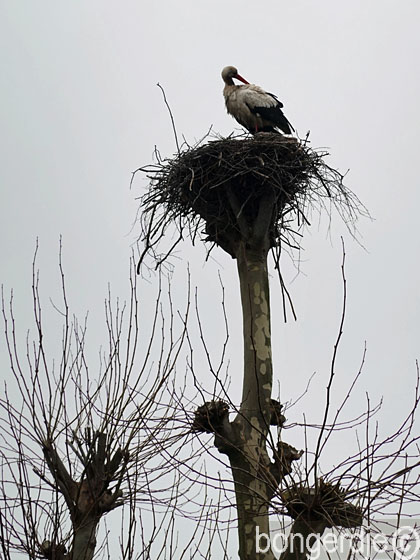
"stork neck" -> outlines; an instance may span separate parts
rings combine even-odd
[[[224,81],[227,87],[228,86],[233,86],[235,85],[233,79],[230,77],[226,77],[224,80]]]

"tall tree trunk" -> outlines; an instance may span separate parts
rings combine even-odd
[[[267,250],[252,251],[247,248],[245,243],[241,243],[237,256],[237,262],[240,284],[243,315],[244,369],[242,399],[239,412],[233,423],[236,445],[229,455],[234,480],[238,515],[239,547],[239,556],[241,560],[274,560],[274,555],[270,549],[266,552],[258,552],[260,543],[262,550],[266,548],[266,541],[257,537],[263,533],[269,536],[269,521],[268,510],[273,488],[269,474],[270,459],[267,453],[266,440],[269,429],[271,412],[272,368],[270,316],[268,273],[267,268]]]
[[[243,316],[244,364],[244,375],[240,415],[250,421],[257,419],[263,429],[267,431],[270,423],[270,407],[272,384],[271,324],[270,315],[269,284],[267,266],[267,256],[264,250],[260,254],[247,250],[243,244],[237,258]]]
[[[95,552],[96,544],[96,533],[98,524],[100,520],[100,517],[94,516],[84,516],[84,518],[78,526],[74,528],[74,534],[72,552],[70,556],[71,560],[92,560]]]

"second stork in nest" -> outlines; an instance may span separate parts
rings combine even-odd
[[[249,83],[243,77],[239,75],[237,69],[232,66],[226,66],[222,72],[222,77],[225,83],[223,92],[225,99],[227,111],[231,115],[252,134],[259,132],[275,132],[279,129],[286,134],[291,134],[294,129],[284,114],[282,110],[283,105],[274,94],[268,93],[258,86]],[[241,81],[244,85],[235,85],[233,79]]]

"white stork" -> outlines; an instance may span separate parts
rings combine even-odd
[[[265,91],[257,85],[250,84],[243,77],[239,75],[237,69],[232,66],[226,66],[222,72],[222,78],[225,83],[223,93],[225,100],[227,111],[231,115],[243,126],[250,132],[254,134],[258,132],[277,132],[277,128],[286,134],[291,134],[293,127],[282,112],[283,104],[278,100],[276,96]],[[234,78],[246,85],[235,85],[233,81]]]

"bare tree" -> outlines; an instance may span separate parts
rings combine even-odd
[[[51,326],[43,320],[36,262],[33,267],[34,341],[28,336],[25,350],[21,351],[13,309],[13,296],[2,295],[3,320],[13,379],[0,399],[1,415],[0,452],[3,482],[0,491],[0,542],[5,560],[18,551],[30,558],[77,560],[113,556],[104,520],[121,512],[120,556],[127,559],[210,558],[214,549],[229,559],[229,527],[237,525],[240,560],[273,560],[276,556],[269,519],[290,519],[290,530],[280,554],[282,560],[305,559],[327,528],[346,532],[355,538],[366,523],[372,528],[372,517],[378,510],[394,507],[398,526],[405,505],[418,502],[419,453],[413,425],[420,395],[417,385],[411,410],[392,434],[380,440],[373,421],[381,405],[371,406],[368,398],[365,412],[343,422],[342,414],[361,373],[365,356],[339,408],[332,413],[332,394],[346,305],[345,251],[343,246],[343,308],[333,352],[321,424],[315,424],[304,418],[301,424],[306,443],[303,451],[284,441],[287,407],[273,393],[273,376],[268,259],[272,254],[285,307],[295,312],[281,273],[281,255],[300,248],[302,235],[314,212],[337,210],[354,236],[356,218],[368,213],[355,195],[344,186],[342,175],[325,163],[326,153],[310,149],[307,143],[264,132],[253,137],[220,139],[192,147],[180,147],[174,159],[162,160],[157,152],[157,164],[144,168],[152,182],[141,203],[143,252],[138,266],[163,269],[177,244],[187,235],[224,250],[236,261],[243,315],[243,359],[242,396],[239,405],[232,401],[221,370],[227,353],[228,330],[218,367],[213,368],[196,302],[198,333],[212,376],[212,385],[207,387],[194,366],[194,344],[189,328],[190,296],[183,314],[174,311],[170,295],[162,312],[161,274],[156,274],[159,285],[153,320],[140,321],[135,276],[130,277],[130,299],[127,305],[105,300],[108,349],[102,353],[99,372],[91,375],[86,340],[87,325],[71,317],[60,256],[62,303],[54,307],[62,321],[62,347],[58,361],[46,349]],[[337,432],[362,426],[365,440],[359,438],[356,450],[327,470],[322,465],[324,450]],[[189,519],[191,530],[180,546],[175,521],[178,516]],[[210,456],[232,475],[210,471],[202,458]],[[175,366],[186,355],[188,360],[179,385],[175,380]],[[178,235],[162,250],[175,224]],[[226,330],[228,322],[223,298],[222,306]],[[192,378],[195,396],[186,381]]]
[[[2,483],[0,490],[0,541],[4,559],[9,559],[18,551],[30,558],[89,560],[95,553],[110,554],[107,539],[98,544],[97,537],[101,520],[109,513],[125,508],[121,552],[123,558],[134,558],[134,551],[144,558],[159,530],[171,528],[171,521],[163,529],[155,524],[148,542],[138,507],[169,510],[165,487],[177,496],[174,505],[182,499],[183,486],[163,452],[181,439],[185,445],[186,426],[174,421],[174,404],[168,382],[185,339],[188,304],[177,335],[173,316],[162,317],[162,286],[158,286],[154,317],[140,324],[136,277],[130,278],[130,298],[128,304],[113,303],[109,294],[105,303],[108,349],[101,352],[99,373],[91,374],[88,366],[89,356],[86,347],[87,321],[80,324],[71,314],[65,288],[60,246],[60,269],[62,281],[62,302],[54,307],[61,320],[62,334],[61,356],[54,357],[47,346],[51,325],[44,326],[35,259],[33,267],[34,339],[27,337],[25,350],[21,350],[13,309],[13,293],[8,302],[2,292],[2,305],[6,339],[14,382],[6,383],[4,394],[0,399],[1,415],[0,448]],[[139,550],[135,531],[141,524],[143,548]]]
[[[275,509],[293,520],[288,543],[281,558],[305,558],[316,540],[328,527],[358,530],[373,509],[373,503],[386,493],[393,494],[396,482],[418,466],[417,438],[412,436],[412,418],[418,403],[417,392],[413,409],[408,418],[390,439],[399,442],[396,450],[383,457],[379,455],[386,442],[369,443],[353,457],[344,462],[327,477],[321,475],[320,457],[326,443],[338,425],[338,415],[330,422],[330,399],[336,359],[345,313],[345,295],[339,334],[335,345],[323,422],[320,427],[311,465],[305,457],[305,471],[293,466],[304,454],[280,438],[280,430],[285,422],[281,404],[272,396],[273,378],[268,261],[269,253],[273,255],[285,304],[293,305],[281,275],[280,262],[282,251],[300,248],[303,228],[309,225],[313,211],[336,208],[354,236],[357,216],[369,214],[356,196],[343,185],[343,175],[325,163],[326,153],[313,150],[305,143],[276,134],[258,134],[253,137],[218,139],[202,145],[187,146],[172,159],[161,160],[158,153],[156,163],[138,170],[147,173],[151,181],[149,191],[141,199],[143,248],[138,270],[152,257],[152,266],[159,267],[166,262],[177,244],[189,233],[194,243],[198,238],[210,244],[209,252],[216,244],[237,261],[243,317],[243,359],[242,398],[239,406],[233,405],[234,419],[229,418],[229,399],[211,399],[197,408],[192,427],[197,432],[214,433],[214,446],[228,458],[234,483],[240,560],[275,559],[270,542],[269,513]],[[405,457],[406,464],[381,481],[374,478],[378,464],[386,461],[385,474]],[[168,229],[174,225],[178,228],[178,236],[168,249],[160,249]],[[414,494],[417,480],[407,483],[404,492]],[[408,461],[407,449],[413,447],[415,459]],[[373,411],[368,411],[362,420],[368,423]],[[299,536],[303,544],[297,548],[293,542]],[[268,541],[261,545],[261,534]],[[273,434],[272,426],[277,426],[277,435]],[[343,283],[346,287],[343,262]]]

